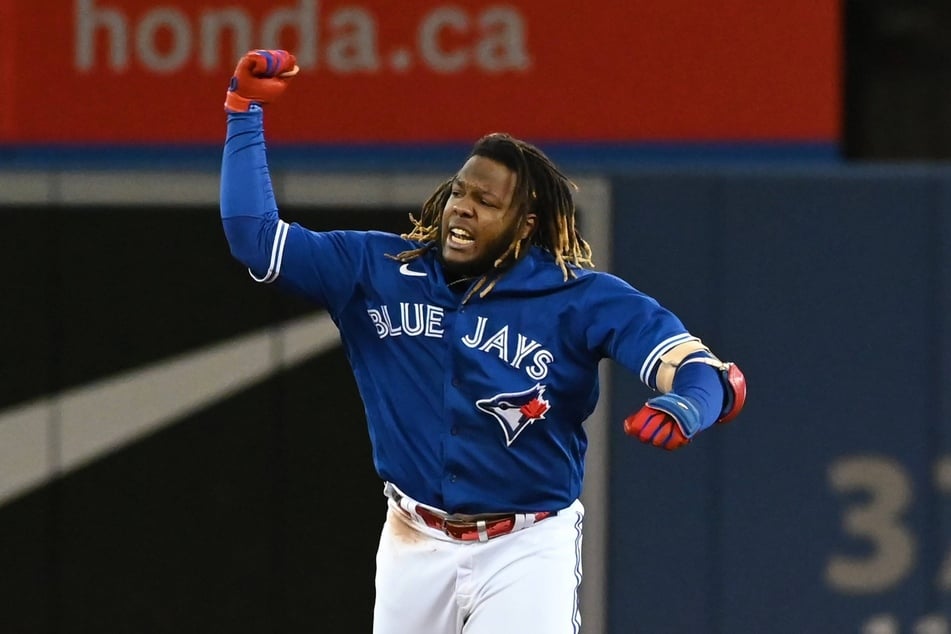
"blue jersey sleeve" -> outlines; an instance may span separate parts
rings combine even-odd
[[[691,335],[679,318],[652,297],[634,288],[624,280],[610,274],[601,273],[594,276],[592,287],[586,294],[586,309],[589,314],[587,333],[588,346],[605,357],[613,359],[640,377],[641,381],[652,389],[656,388],[654,380],[661,355],[678,344],[698,338]]]
[[[280,264],[274,274],[278,285],[292,291],[329,310],[335,317],[342,307],[352,295],[362,279],[366,279],[368,264],[365,257],[372,233],[340,230],[324,232],[311,231],[295,223],[288,225],[287,237],[278,252],[282,254]]]
[[[589,298],[590,324],[588,330],[589,344],[604,356],[613,359],[638,375],[642,382],[652,389],[657,389],[656,376],[662,355],[676,345],[698,339],[689,332],[679,318],[655,299],[639,291],[623,280],[609,274],[597,276],[596,289],[586,294]],[[702,429],[712,425],[720,413],[723,401],[723,390],[717,369],[703,363],[684,365],[675,375],[673,391],[694,401],[700,413]]]
[[[222,158],[219,199],[222,224],[232,255],[248,267],[252,275],[262,278],[266,276],[271,259],[270,250],[279,226],[279,219],[267,164],[263,128],[263,114],[258,108],[246,113],[230,113],[227,120],[227,135]]]
[[[361,270],[361,260],[367,235],[350,231],[313,232],[295,223],[286,223],[279,216],[268,169],[263,128],[263,112],[254,107],[249,113],[229,113],[221,172],[220,209],[224,231],[233,256],[247,266],[252,277],[259,282],[274,283],[306,297],[318,305],[332,309],[344,301],[354,287]]]

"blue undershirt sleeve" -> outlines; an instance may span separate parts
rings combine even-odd
[[[705,429],[713,425],[720,416],[723,407],[725,394],[719,371],[714,367],[705,363],[689,363],[678,368],[673,380],[672,392],[692,400],[699,408],[701,419],[701,429]]]
[[[254,105],[248,113],[228,113],[227,118],[227,134],[222,157],[220,189],[220,210],[223,227],[233,256],[256,273],[267,271],[270,262],[272,245],[279,221],[277,207],[268,169],[263,127],[263,111]]]

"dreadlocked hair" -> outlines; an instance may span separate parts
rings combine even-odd
[[[512,243],[495,261],[492,269],[477,281],[465,296],[463,303],[478,291],[482,298],[489,293],[506,269],[521,257],[527,250],[528,245],[537,246],[551,254],[563,272],[564,280],[575,277],[572,267],[593,266],[591,248],[578,231],[573,193],[579,189],[538,147],[504,133],[491,133],[477,140],[468,157],[481,156],[497,161],[516,173],[516,185],[512,204],[519,209],[519,225],[525,222],[526,215],[536,213],[536,228],[527,238],[519,239],[517,230]],[[409,214],[413,229],[401,237],[422,242],[422,246],[390,257],[402,262],[414,260],[429,250],[438,247],[443,213],[452,189],[454,176],[440,184],[422,206],[419,217]]]

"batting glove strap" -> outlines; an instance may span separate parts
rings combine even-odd
[[[699,408],[692,400],[669,391],[668,393],[651,398],[646,402],[648,406],[668,414],[677,424],[684,436],[689,439],[703,429],[702,415]]]
[[[747,391],[745,375],[734,362],[723,362],[713,357],[698,355],[681,363],[681,367],[691,363],[702,363],[713,366],[718,370],[722,386],[724,390],[724,401],[717,423],[727,423],[739,415],[745,405]]]
[[[721,372],[721,377],[724,387],[725,396],[723,409],[716,423],[727,423],[739,415],[745,405],[747,390],[745,376],[735,363],[726,363],[724,368]]]

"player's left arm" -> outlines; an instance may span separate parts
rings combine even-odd
[[[736,418],[743,408],[746,400],[746,382],[744,374],[735,363],[721,361],[699,339],[691,338],[671,347],[662,353],[650,377],[650,382],[661,394],[648,400],[643,406],[624,421],[624,431],[646,443],[669,450],[674,450],[687,445],[697,433],[717,423],[726,423]]]
[[[655,299],[636,289],[623,279],[609,273],[593,272],[580,278],[586,286],[579,314],[583,315],[583,339],[590,350],[615,361],[637,373],[647,387],[658,393],[624,421],[624,431],[646,443],[670,450],[677,449],[689,443],[696,434],[718,422],[726,422],[736,417],[743,408],[746,398],[746,379],[735,363],[721,361],[699,338],[691,334],[679,318]]]

